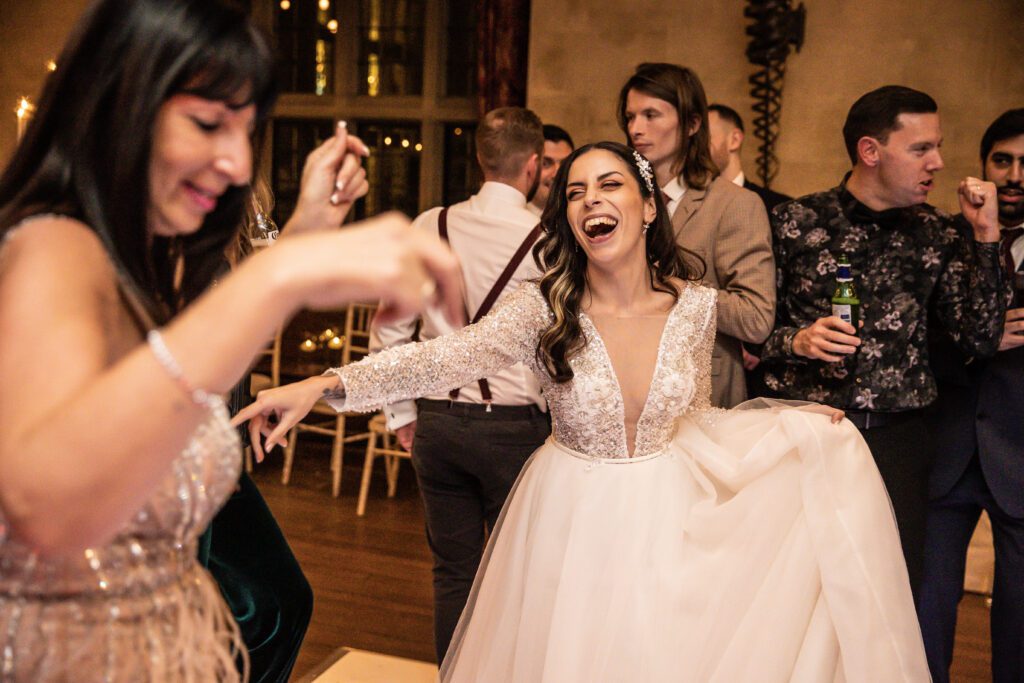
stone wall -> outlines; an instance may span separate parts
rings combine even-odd
[[[850,105],[861,94],[882,84],[899,83],[926,91],[938,101],[943,123],[946,170],[940,174],[931,201],[947,210],[955,207],[955,184],[961,175],[979,173],[978,144],[985,128],[1003,110],[1024,105],[1024,42],[1018,40],[1024,27],[1024,5],[1018,0],[924,0],[910,4],[885,0],[804,0],[807,8],[806,40],[800,53],[789,56],[783,95],[783,107],[777,153],[782,166],[773,186],[795,196],[835,185],[849,166],[839,132]],[[690,66],[701,76],[710,100],[736,107],[749,125],[752,115],[747,76],[753,71],[744,54],[747,42],[743,0],[631,0],[622,4],[585,0],[533,0],[531,22],[528,103],[545,120],[566,127],[578,142],[622,138],[614,119],[617,91],[640,61],[670,61]],[[752,177],[756,150],[750,135],[744,149],[744,168]]]

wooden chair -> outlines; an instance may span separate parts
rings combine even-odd
[[[291,431],[285,451],[284,466],[282,473],[282,484],[288,484],[292,469],[297,439],[299,432],[311,432],[333,437],[331,455],[332,493],[333,497],[339,497],[342,475],[343,452],[345,444],[370,438],[370,431],[346,435],[346,418],[357,413],[338,413],[326,402],[318,401],[310,412],[315,421],[307,423],[300,422]],[[369,353],[370,328],[376,309],[376,305],[366,304],[352,304],[346,310],[344,334],[341,355],[341,367]]]
[[[270,375],[256,372],[250,373],[250,395],[255,398],[258,393],[263,390],[280,386],[281,359],[283,328],[278,328],[270,346],[261,352],[260,356],[270,356]]]
[[[357,513],[359,517],[364,516],[374,461],[377,456],[385,456],[385,471],[387,482],[388,497],[393,498],[396,492],[399,471],[400,459],[411,459],[411,453],[400,446],[394,434],[387,428],[385,416],[379,413],[370,420],[369,427],[370,433],[367,446],[357,507]]]
[[[255,372],[250,373],[249,380],[249,393],[254,399],[260,391],[280,386],[281,357],[283,328],[279,328],[276,333],[271,344],[256,357],[270,357],[270,374]],[[245,471],[252,473],[252,453],[251,446],[247,446],[244,455]]]

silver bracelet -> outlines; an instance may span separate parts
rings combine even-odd
[[[220,405],[224,402],[219,395],[210,393],[200,388],[193,387],[184,376],[182,369],[165,343],[160,332],[153,328],[147,335],[147,342],[154,356],[160,365],[191,399],[194,403],[211,409]]]

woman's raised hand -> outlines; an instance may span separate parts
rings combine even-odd
[[[283,237],[309,231],[336,228],[341,225],[355,201],[368,193],[368,184],[361,160],[369,155],[369,149],[357,136],[349,135],[344,121],[339,121],[332,136],[309,154],[304,166],[300,183],[300,193],[295,210],[282,231]]]

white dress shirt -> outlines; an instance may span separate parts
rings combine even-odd
[[[466,201],[454,205],[448,210],[447,223],[450,246],[460,259],[469,315],[475,315],[484,299],[521,244],[538,223],[538,217],[530,211],[525,196],[516,189],[503,183],[489,181],[484,183],[479,192]],[[546,409],[537,380],[525,365],[517,364],[487,378],[494,405],[534,405]],[[416,317],[403,321],[374,327],[371,350],[410,343],[415,329]],[[432,309],[423,314],[420,339],[425,341],[455,331],[439,311]],[[393,430],[416,420],[416,406],[412,400],[384,406],[388,427]],[[541,273],[534,263],[531,251],[522,261],[492,309],[497,307],[504,296],[517,289],[522,281],[541,277]],[[438,236],[439,207],[419,215],[413,222],[413,228]],[[473,382],[460,388],[459,402],[483,403],[478,382]],[[448,400],[448,394],[425,397],[440,400]]]
[[[543,208],[537,206],[531,202],[529,202],[526,207],[536,218],[538,222],[543,213]]]
[[[685,193],[687,188],[681,177],[677,176],[663,187],[660,188],[662,193],[667,197],[666,206],[670,218],[674,213]]]
[[[1015,270],[1019,270],[1023,259],[1024,261],[1024,235],[1022,235],[1017,237],[1010,247],[1010,252],[1013,258]],[[1015,227],[1024,228],[1024,223]]]
[[[745,183],[745,173],[741,170],[736,177],[733,178],[732,182],[740,187],[744,187]]]

